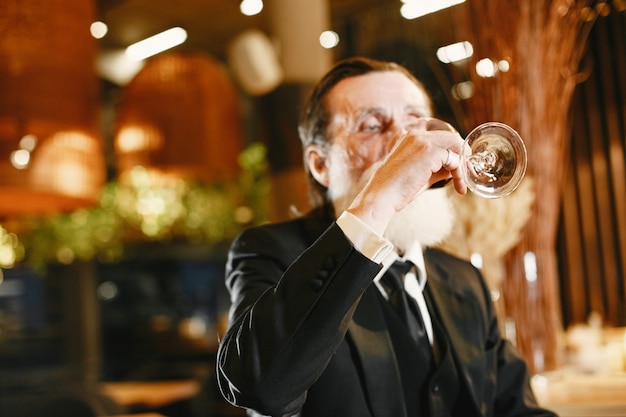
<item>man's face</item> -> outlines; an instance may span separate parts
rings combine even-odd
[[[326,159],[328,174],[328,191],[337,215],[346,209],[363,187],[377,166],[390,151],[406,128],[421,128],[418,119],[432,115],[429,99],[425,92],[402,73],[389,71],[372,73],[343,80],[330,91],[327,98],[331,117],[329,128],[331,143]],[[395,216],[385,234],[401,251],[407,250],[416,240],[425,245],[435,244],[449,232],[453,219],[453,211],[444,189],[427,191]]]
[[[392,148],[404,129],[416,123],[419,118],[431,115],[430,101],[425,92],[402,73],[394,71],[370,73],[345,79],[332,88],[327,97],[328,109],[331,116],[328,129],[331,145],[326,156],[326,162],[329,173],[329,194],[337,209],[345,209],[359,190],[355,188],[364,172],[374,163],[382,160]]]

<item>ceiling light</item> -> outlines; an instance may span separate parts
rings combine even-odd
[[[441,47],[437,50],[436,54],[439,60],[444,63],[451,63],[461,61],[470,57],[473,55],[473,47],[471,43],[466,41],[463,41]]]
[[[96,21],[91,24],[90,28],[90,32],[92,36],[96,39],[100,39],[104,37],[107,33],[108,31],[108,27],[105,23],[100,21]]]
[[[32,134],[27,134],[21,138],[19,142],[19,146],[20,148],[28,151],[31,152],[35,149],[38,140],[36,136]]]
[[[480,77],[487,78],[495,77],[498,70],[497,68],[497,64],[489,58],[484,58],[476,63],[476,72]]]
[[[243,0],[240,4],[240,9],[241,13],[247,16],[251,16],[259,14],[263,9],[264,5],[262,0]]]
[[[126,85],[144,66],[144,61],[136,61],[130,60],[124,50],[103,50],[98,56],[96,62],[96,68],[100,77],[117,85]]]
[[[402,16],[406,19],[413,19],[448,8],[455,5],[460,4],[465,2],[465,0],[439,0],[435,1],[413,0],[403,0],[403,4],[400,10]]]
[[[28,167],[30,162],[31,156],[29,151],[24,149],[20,149],[12,152],[11,155],[10,160],[13,167],[17,169],[24,169]]]
[[[181,44],[187,39],[187,33],[183,28],[175,27],[155,35],[133,44],[126,48],[126,54],[128,58],[134,61],[140,61]]]
[[[475,86],[473,82],[469,81],[465,81],[454,85],[451,91],[453,98],[457,100],[465,100],[470,98],[474,95],[475,91]]]
[[[320,43],[323,48],[329,49],[333,48],[338,45],[339,41],[339,37],[337,33],[333,31],[329,30],[322,32],[319,38]]]

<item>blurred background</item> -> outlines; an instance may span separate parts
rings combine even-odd
[[[235,416],[243,413],[223,401],[214,381],[215,352],[226,325],[229,301],[223,283],[228,244],[246,226],[288,219],[310,208],[297,130],[298,114],[310,88],[339,59],[357,55],[399,62],[409,68],[432,92],[437,114],[465,134],[482,121],[495,120],[510,124],[524,137],[529,155],[528,175],[516,193],[498,201],[454,196],[459,216],[452,236],[440,246],[481,267],[489,283],[503,330],[528,360],[540,400],[567,415],[626,415],[626,114],[626,2],[622,0],[453,1],[347,0],[178,0],[4,0],[0,6],[0,416],[47,415],[80,416],[100,415]]]

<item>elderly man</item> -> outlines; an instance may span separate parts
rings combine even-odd
[[[457,133],[425,130],[425,118],[432,115],[432,103],[423,85],[402,66],[358,57],[338,63],[314,88],[301,118],[300,133],[314,208],[308,215],[283,223],[248,229],[235,240],[229,253],[226,282],[232,301],[228,331],[220,344],[217,363],[218,380],[222,393],[229,402],[248,409],[251,415],[340,417],[489,416],[553,416],[538,406],[529,386],[529,375],[525,363],[500,334],[489,292],[479,271],[466,262],[431,247],[450,231],[454,215],[444,189],[437,186],[450,180],[459,194],[467,191],[458,165],[463,142]]]

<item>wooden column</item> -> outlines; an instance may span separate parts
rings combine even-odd
[[[69,266],[63,268],[63,273],[51,279],[62,279],[64,326],[66,337],[65,351],[67,355],[68,368],[75,381],[84,383],[88,386],[93,386],[100,380],[101,370],[101,332],[100,305],[97,296],[97,273],[94,262],[77,262]]]

